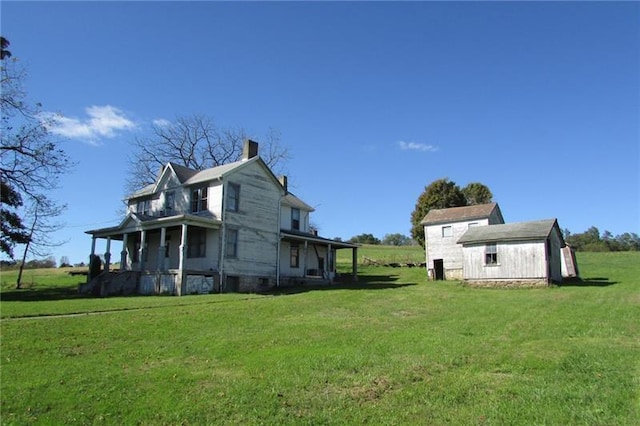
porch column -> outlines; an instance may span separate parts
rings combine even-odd
[[[357,253],[357,248],[353,248],[352,253],[352,278],[353,282],[357,282],[357,258],[358,260]]]
[[[306,239],[304,242],[304,252],[302,266],[303,273],[303,277],[306,277],[307,275],[307,266],[308,246],[308,242]]]
[[[105,254],[104,253],[105,259],[105,266],[104,271],[109,273],[111,255],[110,250],[111,241],[111,237],[107,237],[107,244]]]
[[[184,266],[186,255],[187,243],[187,238],[188,224],[182,224],[181,237],[181,242],[179,248],[179,269],[178,274],[176,280],[176,291],[179,297],[182,293],[182,288],[184,277]]]
[[[328,278],[332,281],[333,281],[334,271],[335,268],[332,262],[333,255],[332,250],[332,246],[333,245],[329,244],[327,250],[327,259],[326,263],[325,268],[327,275]]]
[[[128,234],[124,233],[126,234],[123,234],[123,245],[121,253],[120,267],[121,271],[125,271],[129,269],[128,264]]]
[[[144,271],[145,267],[146,239],[146,230],[142,230],[141,232],[141,236],[139,252],[139,262],[140,272]]]
[[[94,256],[95,256],[96,240],[97,239],[95,235],[93,235],[92,238],[91,250],[90,253],[89,260],[88,264],[89,272],[87,275],[87,284],[91,279],[91,266]]]
[[[161,228],[160,243],[158,251],[158,255],[157,270],[160,271],[165,271],[166,245],[166,227]]]

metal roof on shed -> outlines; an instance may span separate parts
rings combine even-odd
[[[467,230],[457,242],[464,245],[467,244],[506,241],[515,241],[538,240],[546,239],[550,235],[553,228],[558,227],[556,219],[548,219],[544,220],[484,226],[472,227]]]

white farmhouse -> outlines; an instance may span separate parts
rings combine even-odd
[[[104,295],[134,292],[145,294],[167,293],[175,295],[229,291],[251,292],[304,281],[330,282],[336,278],[336,249],[352,249],[353,279],[357,275],[357,245],[320,237],[310,226],[309,215],[315,210],[288,191],[286,177],[277,178],[258,154],[258,143],[246,140],[242,160],[199,172],[170,162],[163,167],[155,183],[129,196],[127,214],[118,226],[87,231],[92,237],[91,259],[95,258],[96,239],[106,239],[105,272],[82,287],[81,291]],[[109,272],[111,260],[110,246],[112,240],[122,241],[119,271]]]

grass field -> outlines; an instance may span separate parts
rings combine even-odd
[[[78,280],[61,271],[32,271],[31,287],[15,292],[10,271],[1,273],[1,424],[328,424],[466,424],[640,425],[640,253],[578,253],[583,282],[565,286],[525,290],[471,289],[454,282],[427,282],[422,268],[359,267],[361,281],[357,284],[266,295],[232,294],[174,297],[81,298],[74,294]],[[359,255],[395,263],[413,255],[421,262],[422,250],[362,247]],[[339,265],[348,268],[350,256]]]

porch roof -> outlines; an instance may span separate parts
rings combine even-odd
[[[336,249],[347,248],[358,248],[360,245],[330,239],[321,237],[313,234],[296,231],[288,230],[281,230],[281,238],[286,240],[299,241],[305,241],[318,244],[326,245],[330,245]]]
[[[222,222],[218,219],[212,216],[204,216],[188,214],[160,217],[142,215],[130,212],[127,215],[120,224],[116,226],[91,230],[84,232],[95,237],[102,238],[110,237],[119,241],[124,234],[134,232],[145,230],[150,230],[184,225],[183,224],[207,228],[218,229]]]

